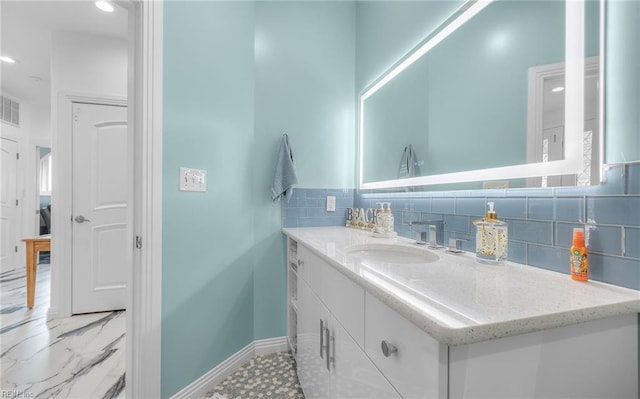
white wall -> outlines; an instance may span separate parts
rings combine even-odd
[[[60,91],[68,91],[125,96],[127,87],[127,40],[116,39],[69,32],[52,32],[51,82],[52,112],[55,108],[56,97]]]
[[[25,251],[24,244],[18,240],[33,235],[32,229],[28,219],[35,220],[28,210],[34,210],[28,204],[35,204],[35,198],[29,198],[28,194],[29,190],[33,196],[35,192],[35,181],[33,187],[29,187],[29,183],[30,171],[34,162],[35,152],[30,155],[29,147],[31,130],[30,126],[31,116],[31,109],[30,104],[25,102],[19,97],[10,92],[2,91],[2,94],[20,103],[20,126],[17,127],[0,121],[0,137],[2,137],[17,142],[18,152],[20,155],[17,165],[17,197],[19,201],[19,205],[16,214],[16,235],[15,240],[18,247],[18,252],[15,259],[17,268],[25,268]]]

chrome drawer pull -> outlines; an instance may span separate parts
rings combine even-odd
[[[331,334],[329,328],[325,328],[326,336],[325,338],[327,343],[326,348],[326,366],[328,371],[330,371],[330,363],[334,361],[335,359],[333,355],[331,353],[331,347],[333,347],[333,351],[335,351],[335,337],[330,335]]]
[[[320,357],[323,358],[324,356],[323,350],[324,351],[326,347],[326,346],[324,342],[324,333],[327,329],[322,319],[320,319]]]

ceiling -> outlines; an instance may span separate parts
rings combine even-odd
[[[50,100],[50,79],[51,33],[55,31],[74,32],[125,39],[127,35],[127,10],[115,4],[114,13],[106,13],[98,9],[92,0],[58,1],[0,0],[0,31],[0,53],[18,60],[14,65],[1,62],[0,81],[2,90],[36,106],[48,107]]]

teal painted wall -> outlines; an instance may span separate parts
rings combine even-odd
[[[354,4],[350,2],[272,2],[256,2],[256,130],[258,137],[265,133],[275,137],[285,133],[289,135],[296,160],[300,188],[320,187],[349,188],[353,187],[355,140],[353,78],[355,71]],[[275,152],[272,146],[260,148],[270,154]]]
[[[252,209],[253,183],[253,162],[251,151],[254,139],[254,79],[253,60],[254,38],[254,4],[249,2],[164,2],[164,85],[163,180],[162,394],[168,398],[253,340],[253,241],[254,213]],[[208,170],[208,189],[206,193],[178,192],[178,174],[181,166]]]
[[[256,2],[255,53],[255,140],[252,159],[254,167],[255,257],[254,326],[256,339],[286,335],[286,285],[284,252],[285,242],[281,233],[281,211],[279,203],[272,204],[269,195],[279,143],[283,132],[288,134],[296,162],[299,182],[298,187],[353,187],[355,142],[355,113],[353,92],[355,67],[355,5],[351,2],[260,2]]]
[[[162,397],[169,397],[254,340],[286,335],[286,309],[285,242],[281,233],[281,203],[271,203],[270,191],[281,133],[289,134],[298,169],[299,187],[353,187],[355,143],[354,77],[355,73],[355,5],[350,2],[182,2],[165,2],[164,19],[163,299],[162,320]],[[178,192],[178,174],[180,165],[208,170],[208,191],[204,193]]]
[[[605,70],[605,79],[606,101],[605,107],[606,119],[605,130],[606,134],[605,153],[606,162],[614,163],[636,161],[640,160],[640,91],[640,47],[637,42],[640,38],[640,1],[608,1],[606,15],[607,22],[606,43],[607,58]]]

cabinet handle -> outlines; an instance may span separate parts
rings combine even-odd
[[[323,350],[324,351],[326,347],[324,343],[324,336],[325,332],[327,329],[322,319],[320,319],[320,357],[323,358],[324,356]]]
[[[297,262],[298,266],[302,267],[303,265],[304,267],[304,261],[300,259],[298,259]]]
[[[327,343],[326,348],[326,366],[328,371],[330,371],[330,363],[334,361],[335,360],[331,353],[332,349],[330,348],[333,347],[335,352],[335,337],[331,335],[329,328],[326,328],[325,331],[326,336],[325,339]]]
[[[381,347],[383,355],[386,357],[390,357],[393,354],[398,352],[397,347],[389,343],[385,340],[384,339],[381,343]]]

